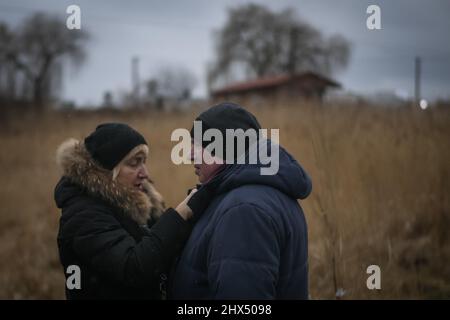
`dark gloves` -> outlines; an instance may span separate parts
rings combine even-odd
[[[212,185],[207,184],[205,185],[197,185],[197,192],[189,199],[187,203],[188,207],[192,210],[193,216],[189,221],[195,222],[199,219],[202,213],[206,210],[214,196],[214,189]],[[188,193],[189,194],[192,190],[191,188]]]
[[[218,189],[224,178],[230,171],[232,167],[231,165],[226,165],[215,177],[205,184],[197,184],[196,187],[198,191],[188,200],[187,204],[193,212],[193,216],[191,221],[196,222],[207,208],[211,202],[215,197]],[[188,194],[193,190],[189,189]]]
[[[201,186],[202,188],[202,184],[198,184],[193,188],[188,189],[187,194],[188,196],[192,191],[192,190],[196,189],[199,190],[200,188]]]

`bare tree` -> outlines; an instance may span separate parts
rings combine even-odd
[[[12,32],[6,24],[0,23],[0,99],[5,100],[9,99],[11,96],[14,97],[16,93],[16,71],[13,63],[9,58],[13,50],[13,46],[14,36]]]
[[[165,66],[160,69],[156,77],[160,93],[164,96],[170,97],[178,99],[183,99],[190,98],[192,91],[197,85],[197,81],[195,75],[189,70],[185,68],[181,67],[169,66]]]
[[[23,77],[28,83],[26,87],[31,88],[31,98],[36,108],[41,109],[59,86],[61,82],[62,63],[66,60],[72,62],[76,67],[80,66],[85,57],[84,44],[88,37],[87,33],[82,30],[68,30],[65,25],[64,21],[58,18],[41,13],[36,13],[24,21],[15,34],[12,43],[8,48],[4,50],[0,49],[8,62],[13,65],[17,71],[21,73]]]
[[[176,104],[190,99],[192,95],[192,92],[195,88],[197,84],[197,80],[194,74],[189,69],[178,66],[162,66],[157,72],[154,77],[147,82],[147,96],[151,103],[157,106],[158,110],[162,108],[165,101],[169,101]]]
[[[208,69],[208,85],[231,76],[235,69],[243,70],[246,78],[267,76],[271,74],[288,73],[294,73],[307,70],[320,72],[327,74],[347,65],[350,52],[349,42],[343,36],[333,36],[329,38],[325,38],[320,31],[307,23],[297,18],[293,9],[287,9],[278,13],[272,12],[263,6],[254,4],[249,4],[230,9],[228,20],[222,29],[216,32],[216,59]]]

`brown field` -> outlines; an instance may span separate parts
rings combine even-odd
[[[334,299],[336,290],[342,288],[345,292],[343,299],[450,298],[450,244],[449,240],[450,212],[450,106],[431,109],[424,111],[407,108],[373,108],[366,106],[327,106],[286,104],[282,106],[251,108],[265,128],[280,128],[280,143],[306,168],[313,180],[313,194],[301,203],[308,219],[310,246],[310,290],[312,299]],[[176,166],[170,161],[170,152],[175,143],[170,141],[170,133],[176,128],[190,128],[195,111],[185,113],[114,113],[96,112],[48,113],[39,117],[29,114],[0,119],[0,182],[0,299],[64,299],[64,284],[63,271],[59,263],[56,244],[59,214],[53,200],[53,189],[60,176],[54,158],[56,147],[68,137],[82,138],[94,129],[99,122],[120,121],[127,122],[143,133],[150,143],[149,170],[168,205],[176,205],[184,196],[187,188],[196,182],[190,165]],[[366,268],[373,263],[381,267],[381,290],[368,290],[366,286]]]

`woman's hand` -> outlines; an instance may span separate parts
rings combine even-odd
[[[184,220],[187,220],[193,217],[193,212],[189,206],[187,204],[190,199],[197,191],[197,190],[195,187],[190,193],[175,209]]]

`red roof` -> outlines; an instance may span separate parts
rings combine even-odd
[[[326,86],[340,87],[340,84],[334,81],[320,75],[310,72],[305,73],[292,75],[286,74],[276,76],[266,77],[244,82],[235,83],[219,89],[213,91],[213,95],[228,94],[248,91],[262,89],[270,88],[285,84],[295,79],[295,80],[313,78],[323,82]]]

